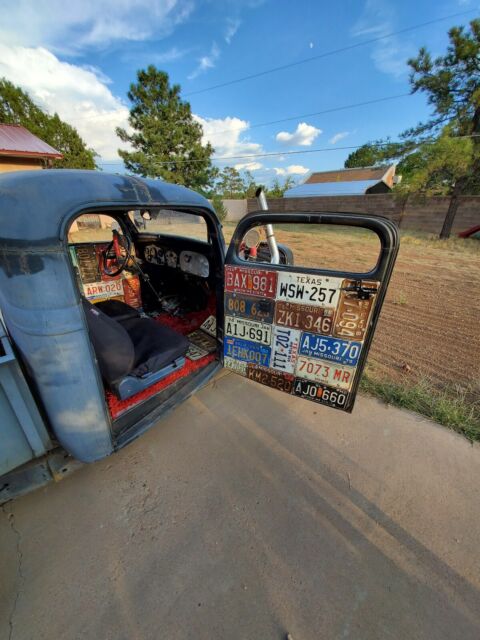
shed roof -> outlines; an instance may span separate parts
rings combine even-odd
[[[368,189],[382,181],[374,179],[372,180],[360,180],[343,182],[307,183],[293,187],[284,193],[284,198],[311,197],[334,196],[361,195],[366,194]]]
[[[341,182],[341,183],[353,181],[362,181],[373,180],[377,182],[381,181],[387,172],[391,169],[393,165],[383,165],[376,167],[366,167],[319,172],[314,172],[306,179],[304,184],[329,183]]]
[[[24,127],[20,125],[12,124],[0,124],[0,155],[27,157],[33,157],[57,159],[63,158],[63,155],[58,151],[33,134]]]

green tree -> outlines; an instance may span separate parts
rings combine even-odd
[[[213,194],[211,201],[219,220],[223,222],[226,218],[228,213],[221,196],[218,194]]]
[[[246,189],[245,183],[239,171],[233,167],[225,166],[218,174],[215,186],[215,191],[223,196],[224,198],[235,199],[244,197]]]
[[[132,133],[128,133],[125,129],[117,128],[116,131],[121,140],[130,144],[134,151],[119,150],[119,154],[122,158],[128,171],[146,177],[159,177],[165,180],[196,189],[208,186],[212,177],[211,157],[214,150],[209,143],[202,144],[202,127],[193,117],[189,103],[180,98],[180,86],[176,84],[170,86],[168,74],[151,65],[145,70],[138,70],[137,75],[137,82],[130,85],[128,97],[131,102],[129,121]]]
[[[282,184],[277,177],[275,178],[272,183],[271,187],[267,190],[266,195],[269,197],[279,198],[284,196],[285,191],[295,186],[296,182],[292,176],[287,176]]]
[[[55,160],[53,164],[54,168],[72,168],[95,169],[95,158],[97,154],[87,146],[74,127],[61,120],[57,114],[50,115],[38,107],[29,95],[20,88],[4,78],[0,82],[0,122],[10,124],[20,124],[64,155],[63,160]]]
[[[378,165],[384,163],[383,150],[381,146],[381,140],[376,143],[368,143],[363,145],[354,151],[350,153],[345,162],[343,167],[347,168],[366,167]]]

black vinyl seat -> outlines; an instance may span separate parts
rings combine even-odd
[[[133,307],[119,300],[113,299],[106,299],[108,300],[101,301],[95,304],[95,307],[110,317],[120,322],[128,319],[140,317],[140,313]]]
[[[106,383],[119,398],[125,399],[152,385],[173,371],[183,366],[189,343],[186,337],[170,328],[159,324],[149,318],[140,317],[136,310],[123,303],[118,304],[128,308],[123,310],[116,305],[117,316],[112,317],[103,311],[99,304],[95,305],[82,297],[82,303],[90,336],[102,377]],[[108,308],[112,312],[112,305]]]

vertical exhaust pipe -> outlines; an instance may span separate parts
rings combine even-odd
[[[270,224],[265,224],[266,237],[269,248],[271,256],[271,264],[280,264],[280,257],[277,244],[272,225]],[[259,209],[264,211],[268,211],[268,206],[265,194],[261,186],[256,190],[256,197]]]

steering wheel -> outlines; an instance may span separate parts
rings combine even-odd
[[[112,232],[113,237],[112,240],[106,248],[102,252],[102,269],[105,274],[111,277],[114,277],[120,274],[127,266],[132,257],[131,254],[131,240],[127,235],[123,235],[114,229]]]

